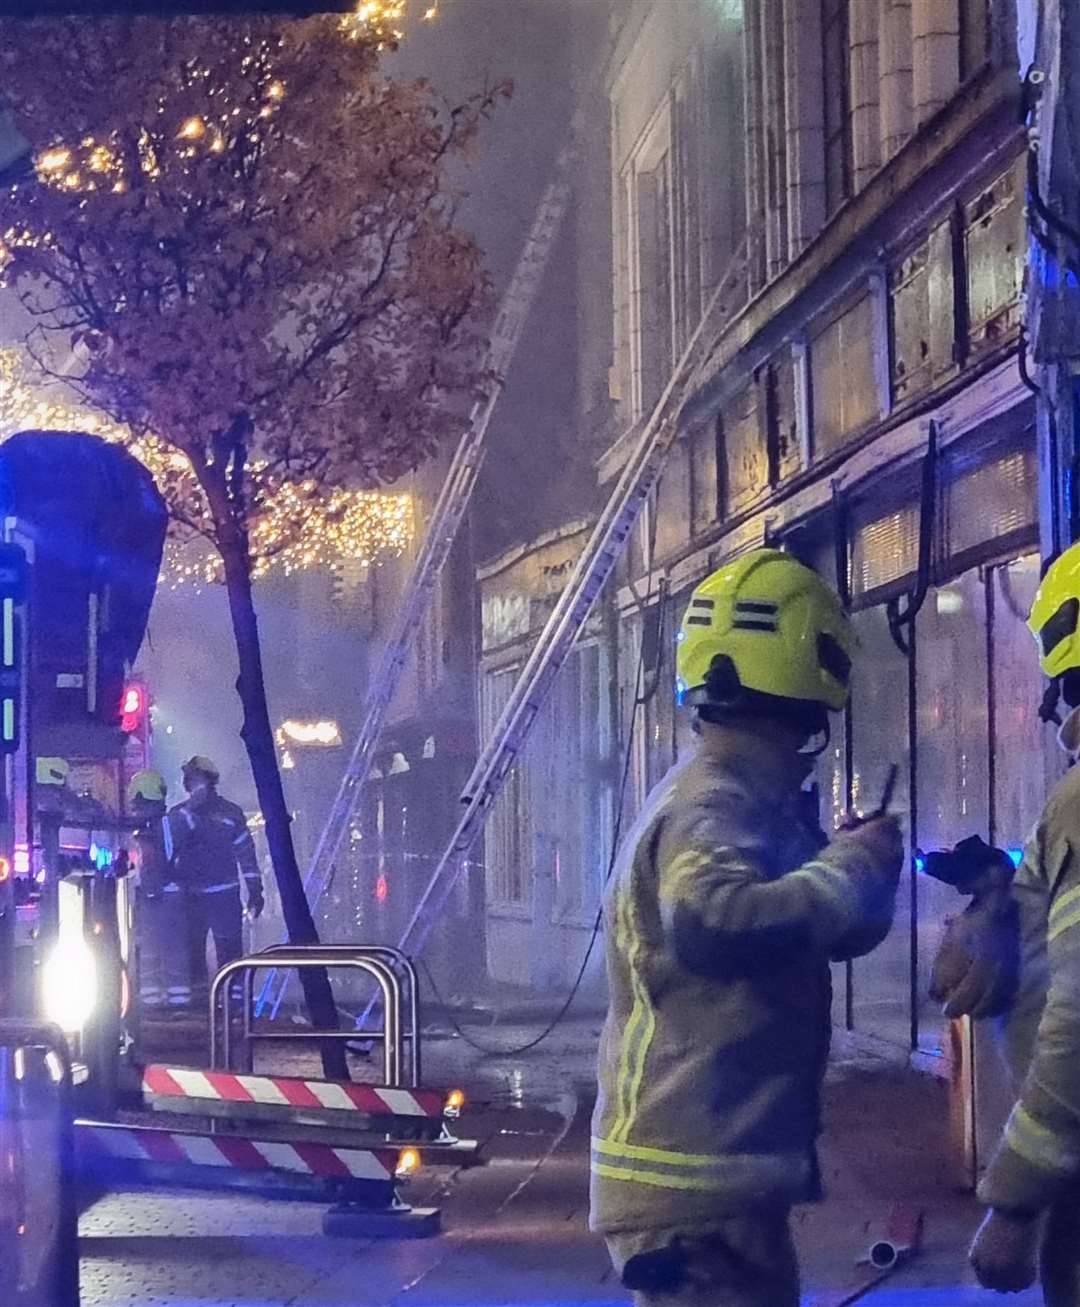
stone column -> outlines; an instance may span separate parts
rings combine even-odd
[[[883,164],[895,156],[911,134],[913,125],[912,95],[913,33],[912,29],[911,0],[879,0],[879,55],[881,111],[881,160]]]
[[[816,4],[808,6],[801,0],[784,0],[784,40],[786,82],[788,219],[791,258],[795,258],[818,234],[825,222],[824,123],[822,86],[823,58],[820,10]]]
[[[959,19],[958,0],[912,0],[913,56],[913,111],[916,125],[921,125],[936,114],[955,94],[959,83]]]
[[[878,6],[870,0],[849,0],[849,35],[851,102],[851,121],[855,192],[862,190],[881,166],[880,138]]]

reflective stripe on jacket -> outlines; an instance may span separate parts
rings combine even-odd
[[[857,840],[841,841],[822,850],[824,838],[806,810],[802,762],[770,742],[744,732],[713,728],[690,760],[674,769],[651,794],[620,855],[604,905],[610,1005],[601,1043],[598,1099],[593,1125],[591,1225],[603,1234],[707,1221],[758,1205],[774,1207],[812,1198],[818,1191],[815,1139],[819,1129],[819,1094],[828,1048],[831,998],[828,959],[870,950],[888,932],[893,893],[886,887],[872,917],[864,888],[878,883]]]
[[[979,1195],[986,1204],[1008,1210],[1037,1212],[1080,1183],[1080,766],[1074,766],[1056,787],[1027,846],[1012,887],[1021,923],[1020,991],[1004,1026],[1005,1048],[1018,1096],[998,1151],[980,1185]]]
[[[178,836],[175,862],[178,881],[186,891],[196,893],[215,892],[238,886],[238,871],[249,895],[254,891],[261,893],[262,883],[253,840],[242,809],[214,792],[198,799],[192,798],[170,810],[174,831]]]

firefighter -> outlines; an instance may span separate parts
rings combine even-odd
[[[248,916],[253,920],[260,916],[264,905],[263,886],[253,841],[242,809],[218,794],[219,771],[211,759],[196,755],[182,765],[182,780],[189,797],[170,811],[180,835],[176,860],[178,879],[185,892],[190,926],[189,938],[199,981],[205,985],[205,949],[208,932],[213,938],[218,969],[241,956],[243,949],[243,909],[241,895],[242,880]]]
[[[159,772],[149,769],[133,774],[126,791],[128,813],[137,823],[134,838],[138,858],[139,892],[140,995],[142,1009],[147,1012],[182,1010],[190,1005],[192,996],[188,950],[177,945],[185,936],[185,907],[174,867],[176,845],[172,821],[166,809],[167,785]]]
[[[844,708],[856,639],[837,597],[814,572],[780,551],[760,548],[713,574],[694,591],[678,636],[678,695],[695,715],[697,751],[668,774],[650,796],[620,854],[605,902],[610,1007],[602,1037],[592,1159],[591,1226],[606,1237],[614,1265],[639,1304],[683,1301],[749,1307],[798,1307],[800,1275],[788,1225],[791,1205],[818,1197],[819,1096],[828,1051],[831,1003],[829,961],[859,956],[878,945],[890,928],[902,856],[900,829],[892,816],[879,815],[825,840],[803,786],[813,767],[812,742],[828,739],[828,714]]]
[[[1004,1292],[1019,1292],[1034,1282],[1040,1264],[1044,1298],[1049,1307],[1076,1307],[1080,1302],[1080,768],[1073,765],[1051,794],[1014,877],[1012,895],[1019,914],[1020,952],[1018,993],[1002,1024],[1003,1044],[1017,1097],[998,1150],[979,1187],[979,1196],[990,1209],[974,1241],[970,1257],[982,1285]],[[1080,751],[1080,543],[1065,551],[1048,569],[1033,604],[1028,624],[1041,649],[1041,666],[1071,710],[1060,729],[1060,743],[1070,756]]]

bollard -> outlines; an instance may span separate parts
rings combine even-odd
[[[56,1027],[24,1020],[0,1020],[0,1301],[7,1307],[79,1307],[79,1285],[77,1213],[73,1151],[73,1125],[70,1058],[64,1037]]]

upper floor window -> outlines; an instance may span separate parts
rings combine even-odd
[[[821,0],[822,18],[826,208],[830,216],[853,194],[853,153],[851,127],[850,65],[849,48],[848,0]]]
[[[630,230],[634,248],[631,260],[631,300],[633,388],[635,407],[638,413],[646,412],[658,398],[671,374],[674,342],[673,269],[673,184],[671,151],[665,139],[664,148],[638,159],[629,179],[631,216]]]

